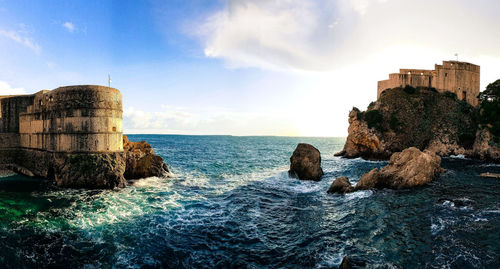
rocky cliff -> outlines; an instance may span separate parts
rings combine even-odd
[[[453,93],[439,93],[433,89],[425,88],[416,88],[407,87],[385,90],[377,102],[371,104],[364,113],[355,107],[349,114],[349,126],[347,140],[343,150],[335,155],[350,158],[361,157],[367,159],[387,159],[395,152],[399,152],[409,147],[415,147],[421,150],[428,150],[442,156],[457,154],[463,154],[472,155],[479,146],[480,142],[476,138],[476,133],[478,129],[478,116],[477,109],[465,102],[458,100]]]
[[[168,168],[161,157],[155,154],[150,144],[144,141],[138,142],[130,142],[126,136],[123,136],[124,144],[124,152],[97,153],[49,153],[37,150],[17,149],[10,150],[9,152],[3,151],[0,157],[5,156],[9,157],[0,168],[8,169],[24,175],[41,177],[53,180],[58,187],[72,188],[105,189],[119,188],[127,186],[127,180],[132,180],[142,178],[155,176],[162,177],[168,177],[170,173]]]

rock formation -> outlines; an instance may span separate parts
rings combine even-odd
[[[429,88],[395,88],[385,90],[378,101],[369,105],[367,111],[363,112],[354,107],[349,116],[349,123],[348,136],[343,150],[335,155],[350,158],[361,157],[365,159],[388,159],[394,152],[398,152],[410,147],[415,147],[421,150],[430,150],[442,156],[446,156],[454,154],[463,154],[473,146],[477,127],[475,108],[463,101],[458,100],[452,93],[439,93]]]
[[[126,162],[124,175],[127,180],[129,180],[150,177],[155,176],[160,177],[169,176],[170,172],[167,166],[161,157],[155,154],[151,145],[144,141],[136,142],[132,142],[128,140],[127,136],[123,135],[123,147],[125,152]]]
[[[483,160],[489,162],[493,162],[500,163],[500,148],[491,145],[492,143],[492,136],[490,132],[486,129],[482,129],[477,131],[476,138],[472,150],[467,151],[466,154],[469,158],[470,157]]]
[[[331,185],[327,191],[327,193],[348,193],[353,191],[354,189],[351,185],[347,177],[338,177]]]
[[[351,186],[347,178],[341,177],[335,180],[328,191],[330,193],[344,193],[357,190],[378,189],[388,188],[395,189],[405,189],[424,185],[430,182],[445,170],[440,167],[441,158],[433,152],[428,151],[422,152],[416,148],[412,147],[392,155],[388,164],[380,170],[374,169],[362,176],[354,188]]]
[[[412,147],[392,155],[388,164],[379,171],[378,169],[374,169],[363,175],[356,185],[356,190],[363,190],[375,188],[380,189],[384,188],[401,189],[410,188],[424,185],[430,182],[442,172],[444,171],[440,166],[441,158],[433,152],[428,151],[422,152],[416,148]]]
[[[312,180],[319,181],[323,175],[323,171],[321,167],[321,156],[319,150],[311,145],[303,143],[299,143],[295,150],[290,158],[290,167],[289,174],[293,177],[297,177],[304,180]]]

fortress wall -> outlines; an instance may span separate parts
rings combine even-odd
[[[395,73],[389,75],[389,80],[378,81],[377,94],[377,98],[379,98],[382,92],[387,89],[399,87],[403,87],[407,85],[414,87],[431,87],[433,77],[432,73],[428,72],[424,73],[425,70],[407,69],[401,69],[405,73]],[[413,70],[413,72],[407,70]]]
[[[460,100],[465,100],[470,104],[474,106],[478,106],[478,101],[477,97],[480,91],[480,67],[476,65],[464,62],[452,61],[444,61],[442,65],[435,65],[435,70],[411,69],[400,69],[400,73],[390,74],[388,80],[379,81],[377,89],[377,97],[380,98],[381,93],[387,89],[398,87],[403,87],[408,85],[414,87],[431,87],[435,88],[440,92],[454,92]]]
[[[19,129],[19,115],[27,110],[27,107],[33,103],[34,95],[23,95],[19,96],[0,96],[0,115],[1,119],[0,124],[0,133],[18,133]]]
[[[27,112],[20,115],[20,146],[24,148],[36,149],[57,152],[108,152],[123,151],[122,138],[122,100],[121,93],[115,89],[99,86],[73,86],[69,87],[63,87],[47,92],[38,92],[35,96],[33,105],[29,107]]]

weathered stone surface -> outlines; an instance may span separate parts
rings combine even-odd
[[[378,169],[374,169],[363,175],[355,187],[356,190],[363,190],[375,188],[377,189],[388,188],[397,189],[410,188],[425,185],[431,181],[444,171],[440,166],[441,158],[437,155],[429,151],[422,152],[416,148],[412,147],[400,152],[392,155],[388,164],[379,171]]]
[[[47,178],[53,177],[57,185],[61,187],[98,189],[112,189],[116,187],[125,187],[127,184],[123,175],[125,166],[124,153],[90,154],[86,153],[84,154],[58,154],[54,159],[53,171],[48,170]]]
[[[300,179],[307,180],[312,180],[319,181],[323,175],[323,171],[321,167],[321,156],[319,150],[309,144],[299,143],[295,150],[290,158],[290,167],[289,174]]]
[[[493,178],[500,179],[500,174],[487,172],[485,173],[481,173],[480,176],[482,177],[489,178]]]
[[[352,158],[363,157],[368,159],[372,159],[376,157],[383,158],[390,153],[385,153],[380,140],[377,136],[375,130],[368,128],[367,123],[359,119],[357,115],[361,112],[357,108],[353,108],[349,114],[349,121],[348,136],[343,150],[335,154],[335,156],[341,156],[347,158]]]
[[[335,179],[327,191],[327,193],[348,193],[354,191],[354,189],[351,185],[347,177],[337,177],[339,178]]]
[[[160,177],[170,176],[170,172],[167,166],[159,155],[155,155],[153,149],[150,144],[144,141],[136,142],[131,142],[124,134],[123,139],[123,145],[126,156],[126,166],[124,175],[126,179],[130,180],[155,176]]]
[[[465,155],[469,157],[480,159],[485,161],[490,162],[500,163],[500,148],[493,145],[492,140],[492,136],[490,132],[486,129],[482,129],[477,131],[476,136],[472,150],[467,151]]]

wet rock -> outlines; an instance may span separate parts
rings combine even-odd
[[[103,189],[112,189],[118,187],[125,187],[127,184],[123,175],[125,166],[124,154],[119,152],[118,153],[92,154],[87,153],[57,154],[54,155],[52,166],[45,172],[45,178],[54,179],[57,185],[61,187],[72,188]]]
[[[339,269],[352,269],[352,265],[350,260],[348,256],[344,256],[344,258],[343,258],[341,263],[339,267]]]
[[[433,152],[427,151],[422,152],[416,148],[412,147],[392,155],[388,164],[380,170],[374,169],[362,176],[355,188],[357,190],[363,190],[375,188],[378,189],[386,188],[399,189],[410,188],[427,184],[445,170],[440,167],[441,158]]]
[[[125,153],[126,160],[124,176],[127,180],[129,180],[156,176],[157,177],[166,177],[171,175],[169,169],[161,157],[155,154],[151,145],[144,141],[136,142],[132,142],[128,140],[127,136],[123,135],[123,146]]]
[[[475,140],[473,146],[472,150],[469,151],[465,154],[469,157],[480,159],[484,161],[491,162],[500,163],[500,148],[495,146],[491,145],[492,137],[491,133],[486,129],[482,129],[477,131]]]
[[[289,172],[290,176],[295,177],[304,180],[312,180],[319,181],[323,175],[323,171],[321,167],[321,158],[319,150],[309,144],[299,143],[295,150],[290,158],[290,168]]]
[[[338,178],[334,180],[334,181],[329,188],[327,192],[328,193],[348,193],[354,191],[354,189],[351,185],[347,177],[338,177]]]

